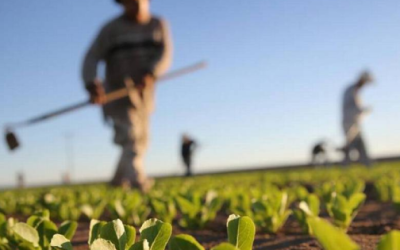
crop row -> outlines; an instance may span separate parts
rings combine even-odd
[[[139,226],[150,217],[158,218],[167,223],[177,222],[182,228],[195,229],[202,229],[219,214],[235,214],[250,216],[260,230],[270,233],[275,233],[280,229],[291,214],[299,221],[303,229],[307,233],[309,229],[304,225],[305,215],[295,206],[299,203],[307,203],[317,217],[321,208],[325,209],[336,225],[346,230],[365,201],[367,196],[363,193],[365,186],[365,180],[371,181],[364,175],[364,180],[359,180],[366,172],[363,168],[349,170],[335,169],[322,171],[292,172],[286,176],[282,173],[238,175],[223,177],[211,177],[160,182],[150,194],[142,194],[136,190],[126,191],[119,189],[111,189],[104,185],[13,191],[0,192],[0,212],[9,215],[23,215],[28,216],[37,211],[45,209],[50,211],[53,219],[60,221],[69,220],[112,219],[121,219],[124,223]],[[384,168],[373,169],[375,190],[380,200],[385,201],[391,201],[395,207],[400,207],[400,190],[398,172]],[[315,176],[312,193],[304,186],[301,180],[310,180],[308,176]],[[335,176],[329,180],[325,180],[328,175]],[[317,177],[322,181],[317,183]]]
[[[91,250],[202,250],[206,249],[193,237],[186,234],[172,236],[172,225],[154,218],[145,221],[139,230],[140,237],[136,241],[137,233],[135,227],[124,224],[120,219],[108,222],[95,220],[91,220],[88,238],[88,244]],[[20,222],[12,218],[7,218],[0,213],[0,250],[53,250],[74,250],[71,242],[77,227],[77,223],[69,221],[63,222],[59,227],[50,220],[49,212],[45,210],[36,213],[28,218],[26,223]],[[306,215],[306,221],[311,235],[315,237],[325,250],[361,250],[359,246],[342,230],[313,214],[308,206],[303,203],[299,207]],[[227,221],[227,242],[215,246],[210,250],[252,250],[256,229],[253,221],[247,216],[230,215]],[[378,250],[395,250],[400,244],[400,231],[393,231],[382,237],[376,248]]]

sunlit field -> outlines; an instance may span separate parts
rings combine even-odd
[[[389,243],[400,238],[395,229],[400,229],[400,222],[396,211],[400,208],[399,163],[382,163],[370,169],[359,166],[324,168],[308,168],[296,170],[278,170],[203,176],[187,178],[171,178],[157,179],[153,188],[147,195],[134,190],[127,190],[111,188],[105,184],[97,184],[40,188],[4,191],[0,193],[0,249],[132,249],[354,249],[395,249]]]

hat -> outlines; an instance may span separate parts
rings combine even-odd
[[[374,77],[372,75],[369,71],[365,71],[361,74],[360,79],[361,80],[365,82],[372,82],[374,81]]]

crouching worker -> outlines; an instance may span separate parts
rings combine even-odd
[[[107,23],[100,31],[87,53],[83,65],[83,81],[93,103],[102,105],[106,121],[113,126],[115,134],[114,142],[121,147],[122,153],[114,176],[111,182],[112,185],[119,186],[128,184],[132,187],[147,191],[151,185],[146,176],[143,165],[145,153],[148,147],[149,133],[149,118],[153,109],[154,101],[155,82],[169,67],[171,56],[171,49],[170,36],[165,21],[152,16],[149,9],[149,0],[116,0],[123,8],[123,14]],[[130,94],[140,97],[133,102],[129,97],[105,104],[106,100],[106,94],[125,87],[126,78],[133,79],[134,85]],[[100,61],[105,61],[106,69],[106,78],[103,82],[97,78],[97,68]]]

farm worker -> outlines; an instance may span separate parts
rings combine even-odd
[[[312,152],[311,165],[317,166],[318,165],[327,165],[328,161],[327,148],[327,143],[324,141],[320,141],[322,142],[319,142],[315,145],[312,148]]]
[[[153,109],[155,85],[156,79],[169,68],[172,52],[170,36],[167,25],[165,21],[151,15],[149,0],[115,0],[124,10],[122,14],[109,22],[102,28],[89,49],[84,60],[82,72],[83,81],[93,103],[100,105],[105,104],[105,94],[125,87],[125,79],[130,78],[134,81],[134,87],[129,95],[133,94],[139,97],[139,102],[133,103],[129,97],[103,105],[103,111],[106,121],[113,126],[115,134],[114,142],[121,147],[122,153],[113,178],[111,184],[117,186],[126,185],[146,191],[150,188],[151,184],[145,173],[143,163],[149,140],[149,118]],[[104,82],[98,79],[97,68],[100,61],[105,61],[106,69],[106,74]]]
[[[186,169],[186,176],[191,176],[192,174],[192,156],[196,146],[197,146],[196,142],[187,135],[185,133],[182,137],[181,153],[182,159]]]
[[[358,152],[358,157],[359,162],[367,166],[371,166],[371,162],[367,152],[363,137],[360,130],[360,124],[363,116],[370,112],[370,109],[362,107],[361,101],[359,95],[361,89],[369,83],[373,82],[373,78],[371,74],[367,71],[362,73],[359,79],[356,83],[351,85],[345,90],[343,98],[343,119],[342,124],[346,140],[346,144],[343,149],[344,155],[344,165],[348,165],[351,160],[350,154],[354,151]]]

